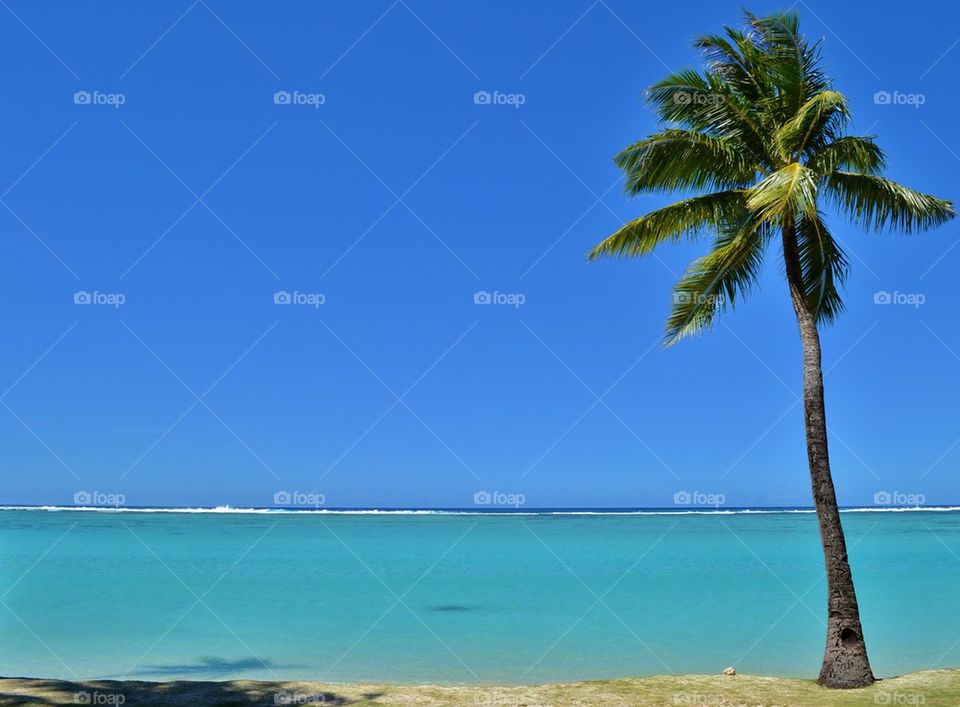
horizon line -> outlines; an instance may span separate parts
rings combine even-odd
[[[227,504],[212,506],[195,505],[173,506],[167,505],[157,506],[22,504],[0,504],[0,511],[108,512],[157,513],[305,514],[444,514],[470,515],[609,514],[654,514],[658,515],[776,513],[816,513],[814,506],[568,506],[517,507],[503,506],[472,507],[440,506],[345,506],[341,507],[303,506],[234,506]],[[905,512],[909,511],[960,512],[960,504],[946,503],[907,506],[883,505],[840,505],[841,512]]]

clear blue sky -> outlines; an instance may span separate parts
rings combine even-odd
[[[523,493],[529,506],[668,506],[678,490],[722,493],[729,505],[808,505],[809,496],[800,407],[799,345],[778,258],[771,252],[761,290],[710,334],[668,350],[657,347],[675,276],[701,248],[684,245],[660,252],[661,260],[585,264],[584,252],[622,222],[664,203],[664,197],[623,198],[611,155],[655,128],[641,91],[668,71],[696,62],[690,39],[739,19],[738,2],[430,2],[423,0],[312,3],[65,3],[11,1],[0,13],[5,104],[0,114],[2,343],[0,353],[2,503],[64,503],[80,490],[123,493],[130,505],[269,505],[277,490],[322,492],[328,506],[469,506],[477,490]],[[956,325],[959,222],[920,236],[864,234],[833,221],[855,266],[845,294],[849,312],[824,338],[833,464],[842,504],[869,504],[878,491],[924,494],[928,503],[958,502],[960,339]],[[813,0],[796,4],[806,33],[825,37],[826,64],[854,107],[856,130],[879,134],[894,178],[943,197],[958,198],[960,136],[957,132],[960,9],[941,2],[876,2],[867,9]],[[873,304],[877,290],[925,295],[923,306]],[[522,295],[522,305],[473,303],[477,290]],[[273,303],[277,291],[324,295],[323,305]],[[122,295],[122,305],[73,303],[79,291]],[[923,104],[873,102],[877,91],[923,96]],[[274,103],[276,91],[301,94],[289,103]],[[501,96],[475,104],[478,90]]]

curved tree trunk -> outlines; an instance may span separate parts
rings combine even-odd
[[[801,266],[793,221],[785,220],[782,232],[785,263],[790,292],[798,323],[803,351],[803,399],[808,459],[813,495],[825,558],[828,594],[828,617],[825,655],[819,676],[819,684],[834,688],[852,688],[865,686],[875,682],[868,658],[859,615],[859,611],[829,463],[819,335],[815,317],[804,296]]]

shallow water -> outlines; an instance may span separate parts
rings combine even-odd
[[[812,513],[452,515],[420,514],[124,513],[0,509],[0,675],[68,678],[211,679],[241,678],[416,682],[537,682],[665,673],[714,673],[731,664],[741,672],[815,677],[822,652],[825,585],[815,517]],[[844,512],[865,631],[876,674],[886,676],[920,669],[960,666],[960,512]]]

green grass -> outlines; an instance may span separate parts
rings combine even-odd
[[[668,676],[511,687],[481,686],[449,686],[343,685],[302,682],[261,682],[253,681],[156,683],[103,681],[72,682],[32,679],[0,679],[0,705],[63,705],[94,704],[136,707],[143,705],[317,705],[539,705],[691,705],[769,707],[777,706],[920,705],[927,707],[954,707],[960,704],[960,669],[920,672],[881,681],[872,687],[847,691],[825,690],[809,680],[746,676]]]

